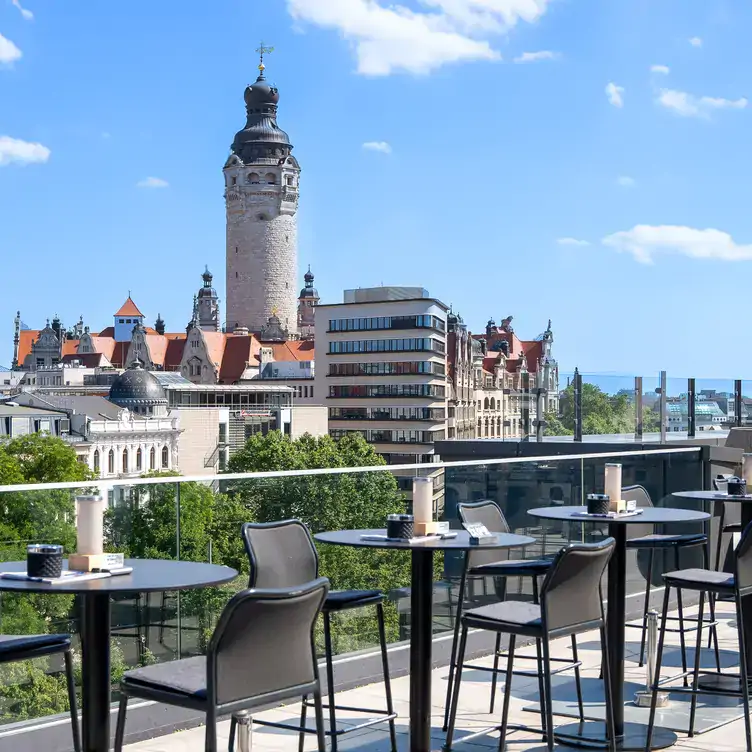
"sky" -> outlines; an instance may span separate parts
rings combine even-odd
[[[129,0],[0,0],[0,256],[4,269],[0,300],[0,365],[10,365],[15,311],[34,329],[56,314],[70,327],[82,316],[94,332],[107,326],[129,291],[151,325],[160,312],[171,332],[185,329],[205,263],[213,271],[220,298],[224,299],[225,230],[222,168],[235,132],[244,126],[243,89],[256,78],[260,40],[275,49],[267,59],[267,78],[280,89],[279,125],[289,133],[302,168],[299,219],[300,279],[310,263],[323,302],[341,302],[343,289],[387,284],[420,285],[458,311],[473,332],[512,314],[516,334],[531,340],[551,321],[561,370],[624,374],[752,378],[752,352],[746,336],[752,238],[752,214],[747,207],[752,181],[750,80],[752,4],[741,0],[276,0]]]

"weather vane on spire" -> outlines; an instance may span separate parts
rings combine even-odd
[[[260,56],[260,62],[258,68],[262,76],[265,69],[264,60],[264,55],[270,54],[274,51],[274,47],[264,45],[262,40],[259,47],[255,50]]]

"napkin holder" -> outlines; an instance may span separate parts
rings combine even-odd
[[[496,534],[492,533],[481,523],[463,523],[463,526],[468,533],[469,537],[469,541],[471,545],[481,545],[495,542],[497,537]]]
[[[118,569],[124,567],[124,554],[120,553],[103,553],[99,554],[71,554],[68,558],[68,569],[75,571],[85,571]]]

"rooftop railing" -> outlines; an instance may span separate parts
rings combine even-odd
[[[239,535],[241,523],[297,517],[313,530],[383,527],[387,513],[408,509],[394,472],[439,476],[443,489],[436,514],[456,525],[457,503],[488,498],[499,503],[513,531],[532,536],[536,542],[518,555],[528,558],[552,557],[566,542],[588,540],[593,525],[541,523],[525,513],[534,506],[583,503],[587,493],[603,490],[604,463],[616,461],[622,463],[624,484],[643,484],[657,505],[672,505],[672,491],[703,488],[708,472],[701,447],[673,447],[541,456],[532,459],[504,458],[389,466],[343,467],[186,477],[170,476],[117,480],[0,486],[0,504],[19,536],[0,529],[0,562],[24,559],[26,542],[61,543],[67,552],[75,551],[74,499],[77,494],[99,490],[110,498],[106,524],[106,549],[137,558],[169,558],[220,563],[239,569],[240,575],[230,586],[181,593],[129,594],[112,603],[113,640],[112,699],[116,701],[118,677],[129,667],[202,653],[219,612],[232,593],[246,586],[248,566]],[[331,578],[333,588],[378,588],[388,593],[387,635],[396,650],[409,638],[411,626],[409,557],[391,552],[319,546],[321,573]],[[61,667],[53,657],[27,666],[0,666],[0,725],[0,739],[65,721],[66,701]],[[55,595],[53,585],[47,595],[0,594],[0,633],[71,632],[76,644],[80,610],[74,596]],[[375,649],[378,640],[376,622],[366,610],[333,615],[334,651],[340,655]],[[436,565],[434,595],[434,632],[437,640],[445,640],[453,623],[460,559],[448,555]],[[628,593],[643,594],[646,563],[634,557],[629,562]],[[495,597],[492,581],[474,581],[470,597],[481,600]],[[507,587],[518,598],[528,598],[528,585],[516,580]],[[155,723],[148,714],[132,723]]]

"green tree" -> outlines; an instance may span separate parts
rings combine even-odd
[[[629,434],[634,432],[636,413],[634,401],[627,393],[622,392],[611,396],[592,383],[582,383],[582,434]],[[546,415],[547,425],[545,431],[546,435],[553,436],[570,435],[574,434],[575,414],[574,385],[570,385],[560,393],[559,414],[550,413]],[[643,409],[643,431],[647,433],[659,430],[660,422],[658,414],[646,405]]]
[[[383,528],[388,514],[404,512],[406,504],[394,477],[388,470],[374,472],[330,474],[252,480],[228,483],[229,495],[242,503],[248,519],[261,522],[295,518],[307,524],[313,534],[327,530]],[[359,434],[351,434],[337,441],[328,436],[314,438],[308,434],[294,441],[275,431],[265,436],[258,434],[251,437],[243,449],[230,458],[229,472],[256,472],[384,465],[384,461]],[[375,588],[387,591],[408,585],[410,580],[410,562],[408,554],[325,545],[318,547],[321,574],[329,578],[334,589]],[[375,624],[372,615],[358,611],[347,614],[335,627],[337,650],[354,649],[375,641]],[[397,613],[390,606],[387,620],[390,639],[396,639],[398,634]]]

